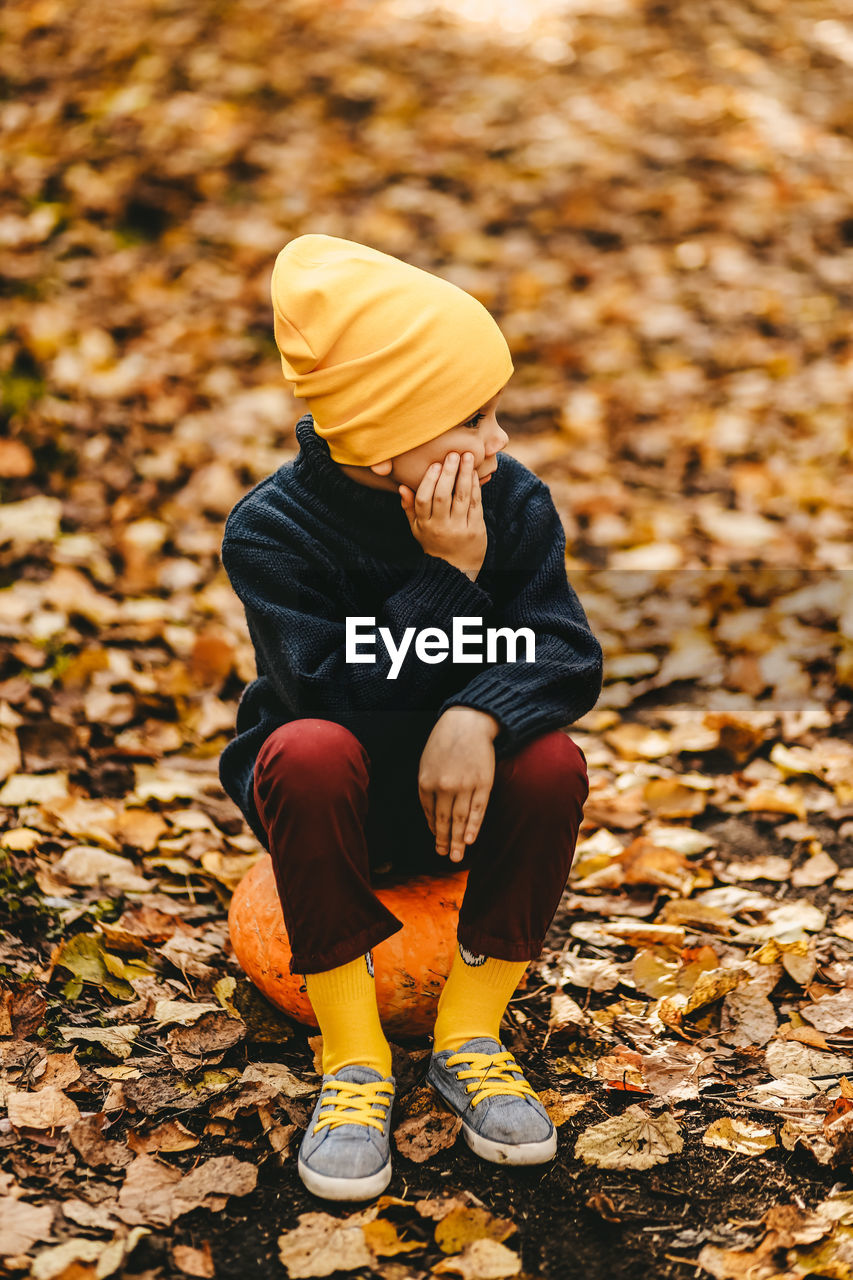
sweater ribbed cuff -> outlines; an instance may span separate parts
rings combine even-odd
[[[518,687],[512,688],[512,669],[503,668],[481,672],[476,678],[476,689],[464,689],[447,699],[439,709],[439,716],[450,707],[456,705],[468,706],[491,714],[500,722],[501,728],[495,740],[496,751],[510,739],[514,740],[523,735],[527,729],[541,721],[542,711],[535,700]]]
[[[403,590],[414,599],[422,610],[429,610],[429,620],[434,622],[436,617],[483,616],[492,608],[493,602],[491,595],[459,569],[445,560],[426,553],[416,571],[403,589],[395,594],[399,597]]]

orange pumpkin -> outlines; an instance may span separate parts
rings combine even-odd
[[[377,896],[405,926],[373,949],[378,1005],[384,1028],[388,1034],[420,1036],[433,1030],[438,998],[450,969],[456,946],[457,920],[469,872],[459,871],[442,877],[424,876],[375,890]],[[230,937],[235,956],[246,974],[271,1002],[299,1022],[317,1029],[317,1023],[301,975],[289,973],[291,954],[270,855],[258,860],[238,885],[232,897],[228,917]]]

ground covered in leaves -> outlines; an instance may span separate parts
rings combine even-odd
[[[853,470],[850,459],[853,114],[851,0],[550,3],[536,26],[464,23],[414,0],[327,3],[19,0],[4,7],[2,285],[0,488],[0,1264],[10,1276],[43,1279],[288,1276],[641,1277],[783,1280],[853,1276]],[[314,1040],[268,1004],[241,972],[228,943],[227,904],[242,875],[264,854],[217,783],[217,762],[254,663],[244,619],[217,558],[224,518],[245,490],[296,452],[292,429],[301,409],[284,389],[272,333],[268,275],[279,247],[306,230],[362,240],[454,279],[492,309],[512,347],[517,370],[503,399],[511,452],[548,482],[567,531],[567,569],[605,650],[605,685],[597,708],[569,730],[586,754],[592,783],[571,880],[542,955],[512,1002],[503,1031],[560,1126],[559,1156],[546,1168],[508,1172],[475,1159],[421,1085],[427,1042],[396,1046],[395,1174],[387,1197],[367,1208],[334,1208],[310,1198],[295,1173],[295,1151],[317,1087]]]

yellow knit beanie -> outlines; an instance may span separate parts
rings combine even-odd
[[[277,255],[271,281],[275,336],[285,377],[296,396],[307,401],[318,434],[327,440],[333,461],[366,467],[416,447],[466,420],[501,389],[514,371],[509,348],[496,322],[477,299],[451,282],[363,244],[324,234],[305,234],[290,241]]]

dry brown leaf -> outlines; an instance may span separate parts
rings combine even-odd
[[[586,1163],[600,1168],[619,1169],[624,1168],[645,1169],[666,1161],[670,1155],[682,1151],[683,1142],[677,1121],[667,1112],[654,1116],[635,1103],[619,1115],[588,1128],[579,1136],[575,1146],[575,1155]]]
[[[726,863],[721,863],[717,869],[717,877],[724,882],[735,883],[747,882],[758,879],[764,879],[779,882],[789,882],[792,874],[790,859],[777,855],[767,855],[748,861],[733,860]]]
[[[434,1275],[458,1275],[463,1280],[500,1280],[520,1274],[522,1265],[519,1256],[502,1244],[492,1239],[479,1239],[471,1243],[460,1254],[444,1260],[431,1269]]]
[[[612,961],[602,958],[580,956],[574,952],[567,952],[560,955],[554,967],[562,982],[573,986],[598,992],[611,990],[618,985],[621,979],[620,971]]]
[[[49,1238],[56,1208],[53,1204],[35,1206],[20,1199],[4,1195],[0,1200],[0,1259],[28,1253],[35,1244]]]
[[[473,1207],[484,1208],[482,1202],[468,1190],[463,1190],[452,1195],[439,1197],[429,1197],[415,1202],[415,1210],[420,1216],[439,1221],[455,1209]]]
[[[197,1066],[203,1058],[212,1064],[220,1061],[226,1051],[246,1037],[246,1026],[241,1018],[234,1018],[223,1010],[205,1014],[192,1025],[173,1027],[166,1038],[166,1043],[173,1065],[180,1070],[189,1070]]]
[[[555,1126],[559,1127],[585,1107],[591,1100],[594,1095],[585,1093],[571,1094],[563,1094],[554,1089],[548,1089],[539,1093],[539,1097]]]
[[[474,1241],[484,1239],[502,1242],[517,1230],[514,1223],[507,1219],[496,1217],[483,1207],[459,1207],[452,1210],[440,1220],[435,1230],[435,1240],[442,1252],[449,1254],[459,1253]]]
[[[309,1082],[298,1079],[284,1063],[268,1063],[252,1062],[245,1067],[240,1077],[242,1083],[256,1083],[262,1085],[269,1090],[268,1096],[273,1097],[280,1094],[290,1098],[302,1098],[317,1093],[317,1086]]]
[[[770,1042],[765,1051],[765,1063],[771,1074],[778,1078],[792,1074],[804,1076],[808,1078],[843,1074],[849,1067],[849,1058],[842,1054],[825,1052],[794,1040],[784,1040],[776,1038]]]
[[[179,1244],[173,1244],[171,1248],[172,1259],[178,1271],[186,1275],[203,1277],[207,1280],[215,1276],[215,1266],[209,1242],[205,1241],[200,1248]]]
[[[708,1146],[716,1147],[751,1156],[762,1154],[776,1145],[775,1127],[738,1117],[723,1117],[709,1124],[703,1135],[703,1143]]]
[[[424,1249],[423,1243],[417,1240],[407,1241],[400,1238],[397,1228],[387,1220],[378,1217],[373,1220],[362,1225],[362,1232],[369,1249],[377,1256],[394,1256],[398,1254]]]
[[[138,872],[130,860],[91,845],[76,845],[66,850],[52,869],[71,885],[101,887],[104,891],[144,892],[153,887],[152,882]]]
[[[291,1280],[332,1275],[336,1271],[352,1271],[362,1267],[370,1267],[376,1259],[366,1240],[362,1225],[349,1223],[346,1218],[340,1220],[322,1211],[299,1214],[297,1227],[278,1235],[278,1255]]]
[[[806,1003],[800,1006],[800,1013],[809,1023],[824,1033],[836,1033],[853,1028],[853,990],[847,990],[819,999],[810,1004]]]
[[[132,1129],[127,1132],[126,1141],[130,1151],[137,1154],[164,1151],[170,1152],[193,1149],[199,1144],[199,1139],[185,1126],[179,1120],[169,1120],[144,1133],[139,1130]]]
[[[100,1044],[105,1050],[121,1058],[130,1057],[134,1043],[142,1027],[138,1024],[126,1024],[112,1027],[80,1028],[61,1024],[58,1029],[66,1040],[75,1039],[89,1041]]]
[[[214,1211],[225,1208],[229,1197],[245,1195],[253,1190],[257,1181],[257,1168],[252,1164],[240,1161],[231,1156],[215,1157],[197,1165],[187,1175],[147,1154],[138,1154],[130,1166],[119,1194],[117,1212],[127,1223],[145,1223],[158,1226],[168,1226],[180,1216],[201,1207]]]
[[[85,1163],[92,1167],[120,1168],[130,1164],[133,1155],[124,1142],[110,1141],[103,1136],[102,1129],[106,1116],[101,1112],[94,1115],[82,1117],[72,1125],[69,1131],[70,1142]]]
[[[685,929],[679,926],[631,921],[608,921],[600,926],[602,936],[626,945],[643,946],[654,944],[682,949],[685,941]]]
[[[550,1031],[558,1032],[572,1026],[581,1026],[587,1021],[586,1016],[580,1006],[569,996],[562,992],[554,992],[551,997],[550,1012],[548,1026]]]
[[[27,1128],[40,1130],[67,1129],[80,1120],[80,1111],[76,1103],[59,1088],[55,1086],[50,1086],[36,1092],[16,1091],[10,1092],[5,1100],[9,1119],[16,1128]]]
[[[657,1048],[642,1055],[642,1073],[645,1087],[656,1096],[673,1100],[694,1099],[699,1097],[699,1079],[712,1070],[713,1054],[704,1051],[698,1046],[677,1043],[661,1045]]]
[[[684,779],[674,778],[650,779],[643,788],[643,798],[650,811],[658,817],[666,819],[689,818],[701,813],[706,808],[707,798],[703,791],[684,785]]]
[[[64,1053],[58,1052],[48,1053],[45,1057],[31,1073],[32,1089],[39,1090],[48,1087],[64,1088],[78,1080],[81,1074],[81,1069],[76,1057],[76,1051],[71,1053]]]
[[[462,1123],[461,1119],[440,1103],[432,1089],[426,1084],[411,1091],[405,1098],[402,1107],[402,1118],[393,1131],[394,1142],[401,1155],[418,1163],[423,1163],[437,1153],[454,1145]]]
[[[794,870],[791,876],[791,883],[796,887],[808,887],[820,885],[831,879],[837,874],[839,869],[838,864],[822,849],[820,849]]]
[[[154,1006],[153,1015],[156,1020],[156,1029],[173,1024],[178,1024],[185,1027],[190,1025],[206,1014],[212,1012],[219,1012],[220,1006],[214,1003],[164,1000],[158,1000]]]
[[[775,1008],[765,994],[754,989],[752,983],[746,983],[742,988],[730,992],[723,1001],[720,1039],[724,1043],[740,1047],[755,1045],[760,1046],[767,1044],[777,1032],[777,1017]]]

